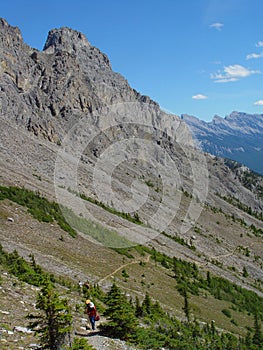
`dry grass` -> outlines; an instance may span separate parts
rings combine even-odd
[[[79,234],[75,239],[63,231],[55,224],[41,223],[31,217],[24,208],[7,200],[0,202],[1,242],[4,248],[9,251],[17,250],[19,254],[28,259],[29,254],[33,253],[37,263],[50,272],[75,282],[89,280],[100,284],[107,291],[114,279],[129,296],[138,296],[141,301],[147,291],[153,300],[158,300],[166,311],[180,318],[184,318],[183,308],[183,299],[176,289],[176,280],[170,275],[170,271],[155,263],[146,255],[142,256],[133,249],[132,254],[135,257],[131,259],[117,253],[111,249],[95,243],[85,235]],[[209,209],[205,209],[201,216],[199,226],[202,230],[200,234],[196,234],[197,239],[194,243],[198,249],[196,253],[178,244],[170,245],[170,255],[189,258],[193,261],[200,251],[199,246],[204,248],[207,241],[215,247],[208,249],[217,253],[216,246],[220,247],[229,254],[228,258],[221,256],[224,266],[224,270],[217,268],[222,272],[234,275],[226,266],[236,259],[236,253],[231,254],[240,243],[250,245],[258,239],[253,236],[246,236],[246,228],[242,228],[236,223],[230,223],[224,214],[219,213],[213,214]],[[191,315],[204,322],[215,321],[217,327],[231,331],[237,334],[245,335],[247,326],[253,327],[253,321],[252,317],[231,309],[231,304],[217,300],[209,295],[206,296],[190,296]],[[15,325],[24,325],[25,310],[33,306],[35,294],[35,289],[18,283],[12,295],[2,293],[5,288],[5,281],[1,293],[1,298],[4,302],[1,309],[10,311],[10,315],[5,317],[4,326],[10,330]],[[221,311],[225,308],[229,309],[237,325],[233,324]],[[247,258],[240,254],[237,267],[246,259],[252,261],[253,257]],[[18,300],[20,311],[16,311],[13,306]],[[125,269],[129,277],[125,278],[121,272]],[[162,248],[169,251],[169,247],[166,242]],[[13,217],[15,222],[8,222],[7,217]],[[81,301],[80,296],[75,296],[76,303]],[[235,228],[227,235],[228,227]],[[217,237],[221,237],[221,244],[216,241]],[[234,272],[240,281],[239,272]],[[13,339],[12,344],[5,348],[12,349]],[[200,263],[200,268],[204,267],[204,263]],[[200,261],[205,262],[204,255]],[[240,238],[240,232],[245,235]],[[219,253],[216,259],[220,260]],[[254,247],[258,250],[258,244]]]

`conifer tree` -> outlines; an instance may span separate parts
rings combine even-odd
[[[157,253],[155,248],[153,246],[152,251],[152,256],[155,263],[155,267],[157,264]]]
[[[67,299],[61,298],[57,292],[56,293],[49,279],[46,279],[42,288],[37,297],[36,308],[41,312],[37,315],[28,315],[28,317],[31,321],[29,325],[30,328],[35,331],[35,334],[39,334],[41,344],[45,350],[45,348],[52,350],[60,350],[66,342],[66,338],[69,337],[71,329],[72,314],[71,314]]]
[[[176,280],[179,276],[179,271],[177,263],[177,260],[174,256],[173,258],[173,266],[174,278],[176,278]]]
[[[216,330],[215,324],[214,320],[212,320],[211,325],[211,333],[213,336],[217,333]]]
[[[250,349],[252,348],[252,338],[251,331],[248,331],[245,338],[245,343],[247,348]]]
[[[259,321],[257,313],[256,313],[254,317],[254,333],[252,341],[253,343],[254,344],[258,346],[263,348],[263,338],[261,330],[261,326]]]
[[[135,310],[124,294],[122,292],[114,282],[111,288],[107,295],[105,302],[106,302],[107,308],[104,314],[108,320],[107,324],[101,325],[101,330],[110,336],[114,336],[124,340],[132,340],[134,334],[136,330],[138,322],[135,316]]]
[[[71,348],[69,349],[76,350],[96,350],[95,348],[88,343],[86,339],[82,338],[74,338],[74,341]]]
[[[244,277],[248,277],[249,275],[245,266],[243,268],[242,276]]]
[[[140,303],[140,301],[138,297],[139,296],[136,296],[135,301],[135,313],[136,317],[141,317],[143,316],[143,312],[142,307]]]
[[[146,292],[145,297],[142,303],[142,306],[143,314],[149,315],[151,314],[152,304],[150,297],[148,292]]]
[[[210,271],[207,271],[207,283],[208,287],[211,287],[211,278]]]
[[[188,322],[190,321],[190,310],[187,291],[185,288],[183,292],[184,300],[184,305],[183,309]]]

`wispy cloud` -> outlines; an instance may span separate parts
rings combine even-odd
[[[256,53],[248,54],[246,57],[247,60],[251,59],[255,59],[262,58],[263,56],[263,52],[262,52],[258,54]]]
[[[246,56],[246,60],[252,59],[256,59],[261,58],[263,57],[263,51],[260,53],[253,53],[249,54]],[[259,48],[259,47],[263,47],[263,41],[259,41],[254,45]]]
[[[263,100],[259,100],[255,102],[254,105],[256,105],[263,106]]]
[[[233,65],[225,66],[223,72],[219,71],[210,75],[212,80],[217,83],[224,83],[236,81],[254,74],[260,74],[261,72],[259,71],[251,70],[243,66],[236,64],[237,65]]]
[[[214,22],[216,23],[212,23],[210,26],[210,27],[215,29],[219,31],[221,31],[224,25],[225,24],[218,22]]]
[[[203,100],[208,98],[208,97],[202,94],[199,94],[192,96],[192,99],[197,100]]]
[[[256,47],[263,47],[263,41],[258,41],[256,45]]]

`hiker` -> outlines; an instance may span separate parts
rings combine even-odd
[[[85,298],[85,299],[89,299],[90,298],[91,288],[91,287],[88,281],[86,281],[85,283],[84,281],[82,288],[82,292]]]
[[[92,330],[95,330],[95,323],[97,314],[95,305],[94,304],[94,303],[89,300],[86,300],[86,303],[87,307],[86,311],[89,317],[90,322],[92,327]]]
[[[84,284],[84,286],[87,290],[90,289],[90,285],[88,281],[87,280]]]

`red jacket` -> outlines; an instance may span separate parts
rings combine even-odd
[[[87,307],[87,313],[89,317],[97,316],[96,315],[96,307],[95,306],[91,308],[89,307]]]

